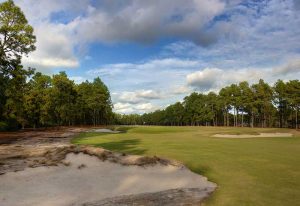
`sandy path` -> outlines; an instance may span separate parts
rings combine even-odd
[[[261,133],[257,135],[245,134],[238,135],[222,134],[217,134],[212,137],[228,138],[248,138],[265,137],[291,137],[294,135],[290,133]]]
[[[169,165],[165,165],[157,164],[153,166],[142,167],[138,166],[123,166],[120,164],[107,161],[100,161],[97,157],[84,154],[76,154],[71,153],[67,155],[65,162],[71,162],[70,166],[44,167],[28,168],[23,171],[15,172],[9,172],[0,176],[0,199],[1,205],[10,206],[31,206],[35,205],[44,206],[51,206],[80,205],[83,203],[97,201],[107,198],[123,195],[146,193],[155,192],[179,188],[198,188],[204,192],[206,196],[215,189],[216,185],[214,183],[208,182],[206,178],[191,172],[185,168]],[[78,167],[83,164],[86,166],[79,169]]]

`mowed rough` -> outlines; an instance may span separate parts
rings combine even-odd
[[[204,205],[221,206],[260,205],[284,206],[299,205],[300,199],[300,135],[299,131],[290,129],[258,128],[235,128],[213,127],[154,127],[136,127],[126,128],[127,132],[118,134],[83,133],[73,140],[73,143],[92,145],[108,149],[132,154],[147,155],[155,155],[177,160],[182,162],[193,171],[205,176],[211,181],[217,183],[218,188]],[[216,134],[227,134],[231,135],[254,134],[256,135],[260,133],[289,133],[293,135],[292,137],[264,137],[236,139],[234,138],[218,138],[212,136]]]

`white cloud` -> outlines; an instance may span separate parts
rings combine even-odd
[[[218,80],[219,80],[223,81],[220,78],[223,72],[222,70],[215,68],[205,68],[204,70],[195,72],[188,75],[187,76],[187,81],[188,85],[200,88],[204,90],[205,90],[216,87]]]
[[[140,103],[144,100],[135,96],[137,95],[134,94],[134,92],[122,92],[124,93],[120,94],[120,96],[116,98],[120,101],[120,102],[125,103],[135,104]]]
[[[136,94],[137,97],[147,99],[158,99],[162,98],[161,94],[158,92],[151,90],[139,90],[141,91],[137,91]]]
[[[118,103],[114,104],[114,111],[118,113],[124,113],[122,114],[132,113],[134,111],[131,104],[127,103],[123,104],[125,103]]]
[[[38,1],[32,0],[16,0],[15,2],[24,12],[29,22],[34,28],[34,33],[37,37],[36,50],[27,57],[23,57],[23,64],[26,66],[34,67],[38,70],[42,70],[52,68],[73,68],[79,66],[79,62],[78,57],[75,53],[75,48],[77,44],[74,37],[74,28],[71,23],[74,18],[83,14],[88,9],[90,2],[89,0],[81,0],[77,1],[67,0],[63,1],[55,0],[42,0]]]
[[[190,88],[186,85],[182,86],[176,86],[171,88],[171,93],[175,95],[180,95],[184,94],[186,95],[192,91],[191,88]]]
[[[253,82],[265,77],[266,71],[260,71],[251,69],[229,70],[224,70],[217,68],[206,68],[204,69],[190,74],[186,76],[187,83],[188,85],[197,89],[203,92],[208,91],[216,91],[222,88],[223,87],[233,83],[237,83],[243,81],[248,81]]]
[[[153,59],[145,62],[135,63],[126,63],[110,64],[101,66],[100,68],[94,69],[87,71],[88,76],[89,75],[96,75],[111,76],[118,75],[122,72],[127,71],[156,71],[169,70],[169,69],[174,71],[177,70],[177,71],[181,69],[190,69],[197,68],[201,63],[201,62],[193,60],[186,59],[172,58],[162,58],[160,59]]]
[[[139,113],[139,114],[151,112],[155,110],[159,109],[159,107],[150,103],[133,104],[127,103],[117,103],[115,104],[114,105],[114,111],[118,113],[127,114],[135,113]]]
[[[41,56],[37,53],[35,56],[34,54],[29,57],[27,57],[23,58],[23,61],[22,61],[26,68],[26,66],[29,66],[35,68],[38,70],[40,70],[46,68],[55,68],[60,67],[69,68],[73,68],[79,66],[79,64],[77,60],[75,59],[68,59],[53,57],[39,57]]]
[[[189,68],[198,66],[199,64],[199,62],[197,61],[186,59],[187,60],[175,58],[165,58],[163,59],[156,59],[140,64],[136,65],[136,68],[139,69],[160,69],[165,68],[182,69]]]
[[[145,104],[140,104],[136,106],[136,109],[140,111],[147,112],[154,111],[152,110],[158,109],[158,107],[153,105],[150,103],[143,103]]]
[[[298,59],[294,59],[290,60],[287,64],[277,67],[274,69],[273,70],[274,73],[278,75],[283,75],[291,73],[300,73],[300,55]]]
[[[300,63],[299,59],[293,59],[288,62],[277,67],[271,68],[258,68],[236,69],[228,69],[210,68],[206,68],[202,70],[198,71],[192,73],[187,75],[186,80],[188,85],[196,88],[202,91],[208,91],[212,90],[216,91],[220,89],[225,86],[229,85],[233,83],[238,83],[242,81],[247,81],[251,83],[257,82],[259,79],[263,79],[272,84],[277,80],[280,79],[287,81],[287,80],[296,79],[300,79]]]
[[[143,102],[146,100],[150,100],[159,99],[163,98],[162,94],[156,91],[150,90],[136,90],[138,91],[130,92],[126,91],[121,93],[120,95],[115,95],[117,100],[123,103],[128,103],[135,104]]]

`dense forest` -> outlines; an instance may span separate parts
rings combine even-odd
[[[5,102],[2,107],[2,117],[4,121],[8,122],[10,127],[20,123],[22,126],[35,127],[57,125],[83,125],[101,125],[110,123],[112,116],[112,106],[108,89],[100,79],[96,77],[92,83],[87,81],[77,85],[71,80],[67,76],[63,71],[51,77],[38,72],[28,77],[29,80],[15,82],[14,79],[8,79],[6,86],[4,98]],[[26,78],[24,76],[19,78]]]
[[[179,126],[187,125],[196,126],[202,125],[205,126],[237,126],[242,127],[246,126],[253,127],[291,127],[296,128],[298,124],[298,115],[300,107],[300,80],[293,80],[286,82],[279,80],[272,87],[261,79],[258,83],[251,85],[247,82],[242,82],[225,87],[220,90],[218,94],[211,92],[207,94],[199,93],[195,92],[184,98],[183,102],[178,102],[169,106],[162,110],[158,110],[154,112],[141,115],[117,115],[117,123],[130,125],[131,124],[162,125]]]
[[[33,29],[28,23],[22,11],[15,5],[13,1],[9,0],[0,4],[0,130],[15,129],[22,127],[36,127],[47,126],[84,124],[95,125],[101,125],[110,123],[112,119],[112,105],[108,89],[100,78],[95,78],[93,82],[87,81],[77,85],[71,80],[67,76],[65,72],[61,72],[52,76],[44,75],[31,68],[25,69],[21,64],[22,57],[35,50],[36,38],[33,33]]]

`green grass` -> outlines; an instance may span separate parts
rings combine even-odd
[[[268,129],[196,127],[135,127],[133,128],[127,128],[127,133],[114,134],[84,133],[73,139],[73,143],[78,144],[84,144],[97,146],[112,150],[133,154],[150,155],[155,155],[175,159],[181,161],[193,171],[208,177],[212,181],[218,183],[218,189],[205,204],[209,206],[244,206],[248,205],[263,206],[267,205],[278,206],[293,206],[300,205],[300,133],[293,130],[283,129]],[[267,138],[233,139],[215,138],[210,136],[217,133],[230,134],[254,134],[261,132],[292,132],[298,137],[286,138]]]

